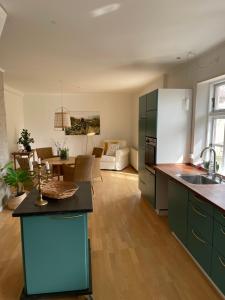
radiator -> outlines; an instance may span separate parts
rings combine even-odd
[[[138,150],[132,147],[130,153],[130,163],[133,168],[138,171]]]

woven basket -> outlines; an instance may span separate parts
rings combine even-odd
[[[7,202],[7,208],[11,210],[15,210],[25,198],[26,198],[27,194],[25,191],[22,195],[18,196],[14,196],[14,197],[12,196]]]
[[[62,200],[73,196],[78,189],[79,187],[75,183],[67,181],[53,181],[46,183],[42,188],[42,192],[43,196],[47,197],[51,199],[55,199]]]

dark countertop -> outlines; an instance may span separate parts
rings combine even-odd
[[[64,200],[58,200],[48,199],[48,204],[45,206],[39,207],[34,204],[38,197],[38,191],[35,189],[32,190],[24,200],[17,208],[12,215],[14,217],[28,216],[35,215],[43,215],[67,213],[85,213],[93,211],[92,200],[91,182],[80,182],[76,184],[79,186],[78,191],[71,197]]]
[[[193,184],[189,183],[178,176],[176,175],[179,174],[185,174],[189,175],[198,174],[204,174],[207,172],[204,172],[197,168],[191,165],[183,164],[164,164],[160,165],[155,165],[155,170],[163,173],[169,176],[173,179],[185,186],[189,189],[208,202],[216,206],[224,212],[225,212],[225,184],[207,184],[201,185]]]

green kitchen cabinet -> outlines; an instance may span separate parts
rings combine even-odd
[[[224,295],[225,295],[225,253],[220,253],[217,249],[213,249],[212,260],[211,277],[214,282],[219,288]]]
[[[140,118],[139,121],[139,138],[138,142],[139,144],[139,148],[145,148],[145,144],[146,132],[146,118]]]
[[[145,118],[146,116],[146,99],[147,99],[146,95],[144,95],[140,97],[139,100],[139,118]]]
[[[147,112],[146,117],[147,115],[146,122],[146,134],[148,137],[152,137],[157,138],[157,110],[151,110]]]
[[[146,104],[147,111],[152,110],[157,110],[158,104],[158,90],[154,90],[156,91],[152,91],[151,93],[147,94],[147,100],[146,98],[147,106]]]
[[[185,246],[187,242],[188,210],[188,190],[180,184],[176,183],[175,182],[170,180],[168,184],[168,206],[169,224],[171,228],[171,229],[181,241]]]
[[[146,192],[146,197],[148,201],[153,208],[155,208],[156,204],[156,200],[155,195],[156,194],[155,189],[155,174],[151,173],[150,171],[146,170],[146,175],[145,173],[147,185]]]
[[[86,290],[89,286],[89,266],[88,243],[87,213],[66,213],[61,214],[38,216],[25,216],[21,218],[21,225],[23,245],[24,269],[27,295],[47,293],[62,292],[78,290]]]
[[[211,263],[212,245],[206,240],[205,236],[204,236],[199,232],[197,227],[196,227],[190,223],[189,222],[188,229],[188,249],[193,256],[205,271],[210,275]]]

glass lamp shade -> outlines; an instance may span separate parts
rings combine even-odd
[[[64,109],[66,108],[61,107],[60,110],[62,111],[57,111],[55,112],[54,121],[54,128],[57,129],[62,129],[62,130],[66,128],[71,127],[71,121],[69,112]]]

